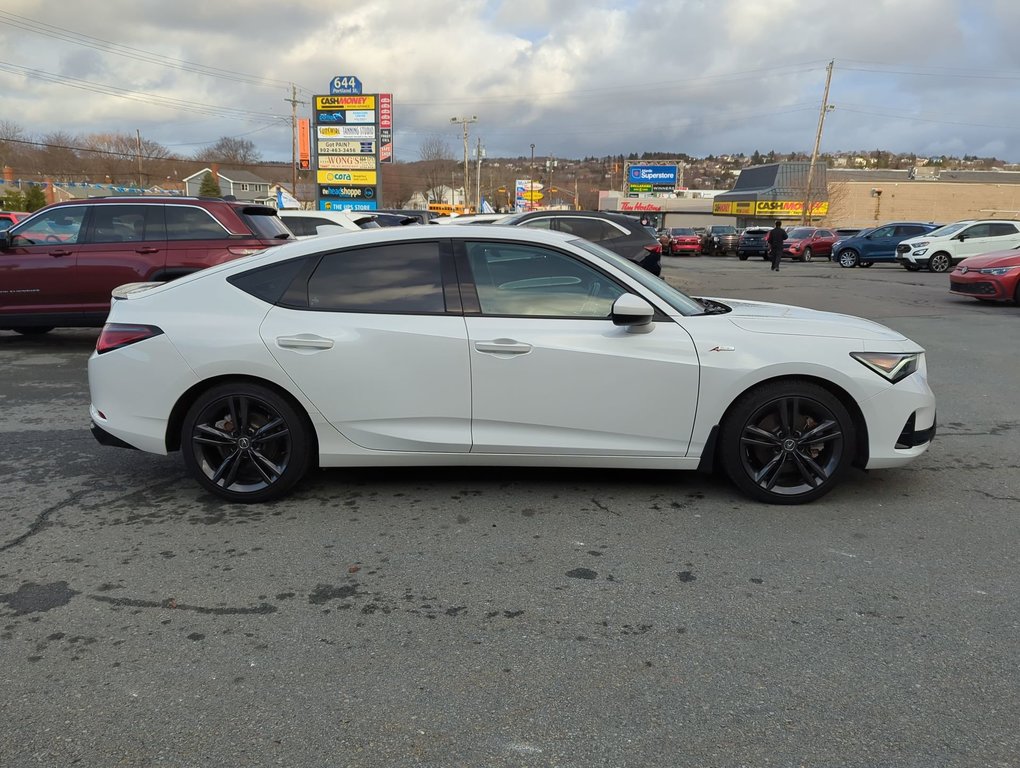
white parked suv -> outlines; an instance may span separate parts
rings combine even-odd
[[[966,220],[953,223],[919,236],[904,240],[896,247],[896,261],[908,270],[913,271],[926,267],[933,272],[947,272],[957,263],[968,257],[1020,246],[1020,221],[1000,220]]]

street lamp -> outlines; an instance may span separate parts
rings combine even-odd
[[[460,123],[463,127],[464,174],[464,195],[465,213],[468,206],[469,184],[468,140],[469,136],[468,124],[477,123],[477,117],[473,115],[470,117],[451,117],[450,122],[455,124]]]

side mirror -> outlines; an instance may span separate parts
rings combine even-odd
[[[617,298],[613,305],[611,315],[614,325],[627,327],[629,333],[648,333],[653,329],[652,320],[654,313],[654,308],[644,299],[634,294],[626,293]]]
[[[966,238],[966,234],[961,232],[960,234],[955,237],[961,242],[964,242]]]

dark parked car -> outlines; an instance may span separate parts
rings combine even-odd
[[[766,241],[766,237],[771,228],[766,227],[747,227],[740,235],[738,240],[737,251],[738,258],[742,261],[746,260],[750,256],[767,256],[768,250],[768,245]]]
[[[430,223],[440,215],[432,211],[415,209],[379,209],[375,213],[384,214],[394,214],[405,217],[413,217],[419,224],[426,224]]]
[[[710,225],[703,236],[701,243],[701,252],[706,255],[726,255],[730,253],[737,253],[739,234],[736,228],[731,225]]]
[[[903,240],[928,233],[938,228],[938,224],[919,222],[892,222],[871,229],[863,230],[856,236],[840,239],[833,249],[833,260],[838,261],[841,267],[850,268],[857,266],[868,267],[877,262],[896,263],[896,246]]]
[[[816,256],[828,259],[831,253],[833,244],[838,240],[833,230],[813,227],[796,227],[788,231],[788,237],[783,244],[783,256],[803,262],[809,262]]]
[[[522,213],[510,216],[500,221],[500,225],[520,226],[537,229],[548,229],[572,234],[600,245],[638,264],[656,276],[661,274],[661,258],[662,248],[657,238],[636,218],[622,214],[593,211],[548,210]]]
[[[95,198],[57,203],[44,208],[5,231],[0,230],[0,274],[4,274],[0,300],[0,328],[27,334],[45,333],[56,327],[100,327],[105,322],[110,306],[112,288],[132,282],[167,281],[292,240],[293,235],[277,216],[276,208],[214,198],[145,196]]]

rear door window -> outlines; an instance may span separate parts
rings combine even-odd
[[[166,229],[167,239],[172,241],[189,240],[205,240],[226,239],[230,236],[226,229],[205,210],[197,206],[181,205],[167,205],[165,213],[166,217]]]
[[[372,247],[350,249],[326,254],[308,281],[308,308],[315,310],[374,313],[430,314],[446,312],[439,242],[395,243]]]

